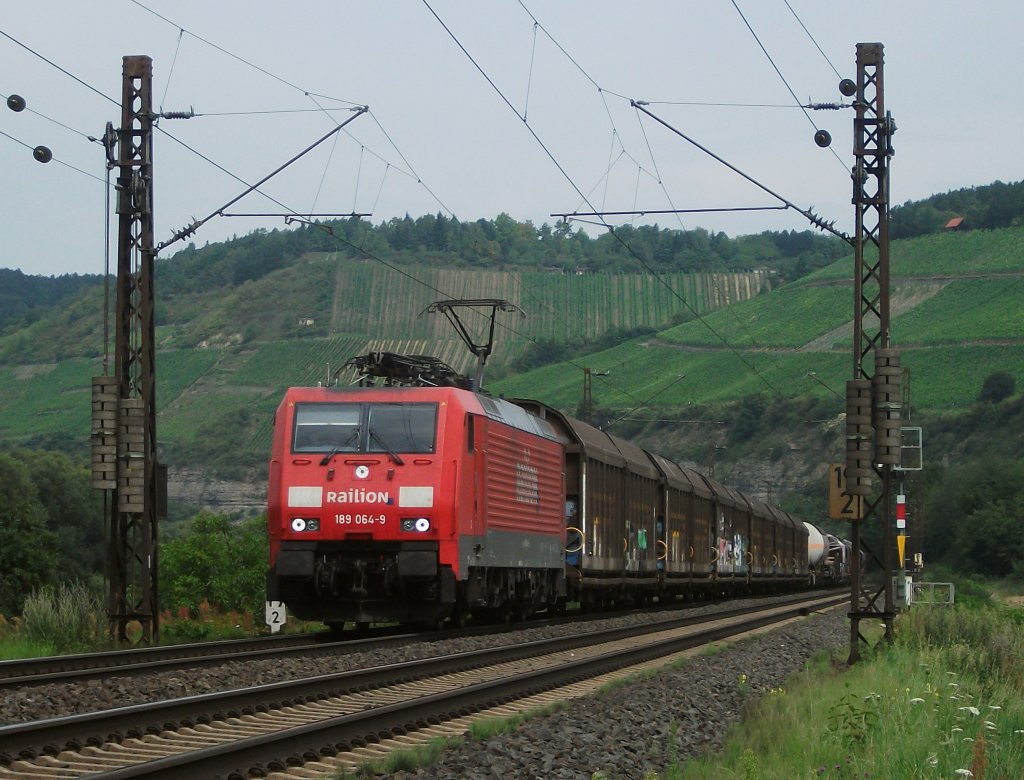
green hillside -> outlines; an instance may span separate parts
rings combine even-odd
[[[460,370],[467,371],[472,358],[444,317],[425,313],[431,302],[447,297],[510,299],[522,313],[500,316],[492,365],[498,369],[535,342],[584,343],[639,329],[651,332],[695,311],[703,314],[767,290],[768,271],[660,275],[466,270],[409,266],[401,268],[329,254],[313,254],[287,267],[225,289],[181,290],[157,297],[157,400],[161,457],[172,463],[199,463],[236,476],[261,463],[270,441],[270,420],[278,399],[288,385],[324,382],[351,357],[374,350],[434,355]],[[96,284],[31,325],[0,336],[0,391],[8,402],[0,410],[0,442],[55,445],[81,452],[88,444],[90,377],[103,373],[102,287]],[[467,318],[469,328],[483,335],[487,320]]]
[[[360,335],[366,338],[418,339],[436,342],[457,339],[444,318],[424,313],[432,302],[447,298],[503,298],[519,306],[523,317],[502,319],[500,338],[506,360],[535,339],[592,340],[613,329],[658,328],[688,314],[690,306],[700,314],[757,295],[770,284],[767,270],[745,272],[637,274],[465,270],[422,266],[396,267],[333,253],[310,255],[289,266],[236,286],[212,287],[200,292],[162,288],[156,277],[158,348],[171,349],[248,346],[269,341],[323,339]],[[31,364],[102,354],[102,285],[96,284],[66,305],[20,330],[0,335],[0,364]],[[469,326],[485,325],[482,317]]]
[[[181,291],[158,301],[157,403],[161,457],[172,464],[199,464],[220,475],[240,477],[262,466],[269,446],[273,410],[287,385],[323,382],[352,356],[379,349],[436,356],[465,371],[471,358],[444,318],[423,313],[430,302],[446,296],[510,299],[526,316],[501,315],[489,386],[491,392],[541,399],[573,413],[581,400],[583,367],[608,374],[593,377],[593,403],[610,419],[641,407],[646,418],[686,418],[689,408],[714,418],[715,409],[747,397],[819,399],[839,413],[845,380],[852,375],[852,258],[842,258],[824,271],[770,291],[767,272],[707,274],[572,274],[522,270],[494,271],[408,266],[397,268],[323,252],[233,288]],[[1024,318],[1019,304],[1024,283],[1024,227],[910,238],[892,245],[893,291],[892,338],[910,372],[915,410],[935,412],[965,408],[975,402],[986,375],[1007,370],[1024,386]],[[100,290],[92,287],[32,324],[0,338],[0,442],[52,445],[74,452],[87,451],[90,377],[101,372],[102,323]],[[517,376],[507,366],[528,347],[546,343],[597,344],[602,337],[630,332],[647,334]]]
[[[890,249],[890,278],[962,277],[977,274],[1020,273],[1024,268],[1024,228],[1013,227],[1004,229],[938,233],[892,242]],[[798,280],[797,284],[805,284],[816,280],[852,278],[852,255]]]
[[[524,317],[502,319],[501,340],[509,353],[519,341],[541,339],[593,338],[612,328],[656,327],[668,322],[684,308],[680,296],[702,313],[757,294],[767,285],[767,272],[646,275],[640,274],[571,274],[524,271],[492,271],[421,267],[392,268],[372,261],[354,261],[341,256],[327,255],[239,288],[228,301],[182,328],[175,340],[177,347],[233,338],[241,343],[288,337],[335,337],[347,334],[403,339],[449,340],[454,338],[446,319],[425,314],[430,303],[445,298],[502,298],[518,305]],[[483,326],[483,318],[469,324]]]
[[[595,406],[624,411],[652,399],[651,406],[680,406],[738,400],[745,395],[834,397],[843,395],[845,381],[852,376],[852,257],[845,258],[820,272],[769,293],[610,350],[498,382],[491,389],[512,396],[538,397],[570,410],[580,403],[583,365],[610,375],[594,379],[593,400]],[[910,370],[914,408],[938,410],[969,406],[977,397],[985,377],[994,371],[1007,370],[1024,383],[1024,228],[944,234],[894,242],[891,247],[892,305],[891,344],[902,350],[902,365]]]

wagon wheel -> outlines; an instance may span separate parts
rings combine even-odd
[[[465,605],[461,603],[457,603],[450,617],[450,621],[452,629],[462,629],[467,626],[469,619],[469,612]]]

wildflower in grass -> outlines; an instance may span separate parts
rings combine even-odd
[[[739,675],[737,688],[739,695],[745,697],[751,693],[751,688],[748,682],[748,677],[745,673]]]
[[[948,687],[952,687],[957,688],[959,687],[959,684],[955,682],[951,682],[947,683]]]
[[[963,729],[959,727],[955,727],[951,729],[951,733],[962,733]]]
[[[993,731],[997,730],[997,725],[990,721],[984,721],[984,727],[988,730]]]
[[[999,705],[989,705],[989,709],[997,711],[1002,709],[1003,708]]]
[[[911,704],[916,704],[923,703],[924,699],[919,697],[916,697],[909,700]]]
[[[969,769],[964,768],[956,770],[955,774],[965,777],[974,777],[974,773]]]
[[[928,756],[926,760],[928,764],[934,767],[938,765],[938,759],[937,755],[933,753]]]
[[[960,711],[969,712],[972,716],[977,716],[980,714],[980,710],[974,706],[964,706],[959,708]]]

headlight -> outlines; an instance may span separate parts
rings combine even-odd
[[[318,519],[293,518],[291,521],[291,530],[296,533],[307,532],[315,532],[320,530],[320,520]]]
[[[403,518],[401,521],[401,530],[404,532],[425,533],[431,530],[431,523],[429,518],[423,517],[417,518]]]

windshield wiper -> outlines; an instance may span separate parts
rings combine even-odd
[[[358,435],[358,431],[351,434],[345,441],[337,445],[321,459],[319,465],[322,466],[327,466],[333,457],[336,455],[349,445]]]
[[[388,445],[372,427],[369,427],[369,433],[372,441],[375,439],[394,462],[397,465],[404,465],[404,462],[399,455],[388,446]]]

